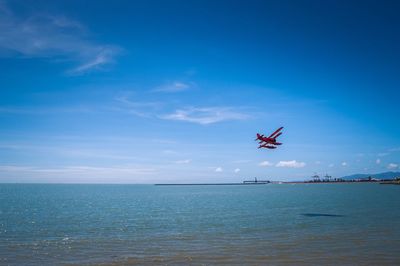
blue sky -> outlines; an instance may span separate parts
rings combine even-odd
[[[1,1],[0,8],[0,182],[144,183],[165,182],[212,182],[241,181],[255,176],[273,180],[304,180],[315,173],[337,177],[355,173],[371,173],[400,170],[400,125],[398,104],[400,97],[400,63],[399,4],[394,1],[108,1]],[[280,139],[284,144],[276,150],[259,150],[254,139],[257,132],[268,134],[280,126],[286,127]]]

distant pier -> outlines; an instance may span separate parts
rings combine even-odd
[[[268,180],[257,180],[257,178],[254,178],[254,180],[251,180],[243,181],[243,184],[267,184],[272,183]]]
[[[216,186],[227,185],[263,185],[271,183],[270,181],[266,180],[257,180],[257,178],[253,179],[255,180],[246,180],[240,183],[168,183],[154,184],[157,186],[203,186],[207,185],[208,186],[212,185]]]

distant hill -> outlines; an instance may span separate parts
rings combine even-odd
[[[379,179],[393,179],[399,177],[400,177],[400,172],[383,172],[385,173],[369,174],[356,174],[342,177],[342,179],[348,180],[355,179],[365,179],[371,176],[371,177]]]

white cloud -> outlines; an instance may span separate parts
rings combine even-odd
[[[191,88],[191,84],[178,81],[176,81],[159,87],[153,90],[155,92],[161,92],[172,93],[185,91]]]
[[[327,166],[331,168],[334,167],[334,164],[332,163]]]
[[[393,163],[389,163],[391,164],[388,164],[387,168],[389,169],[393,169],[391,170],[396,169],[398,168],[398,164]]]
[[[233,171],[236,173],[240,172],[240,170],[241,169],[237,168]]]
[[[293,161],[281,161],[275,165],[277,166],[275,167],[279,167],[296,168],[300,168],[305,167],[306,163],[304,162],[298,162],[295,160],[291,160]]]
[[[342,162],[341,165],[343,166],[347,166],[348,165],[347,162]]]
[[[56,61],[74,62],[77,66],[68,71],[69,74],[81,74],[90,70],[99,69],[108,64],[113,63],[115,58],[122,50],[119,46],[98,43],[88,38],[88,32],[83,25],[78,22],[63,16],[59,16],[38,14],[32,14],[25,16],[19,16],[14,13],[4,5],[0,9],[0,56],[22,56],[28,58],[44,58]]]
[[[379,159],[376,159],[376,164],[380,164],[381,163],[381,159],[377,158]]]
[[[263,162],[259,163],[259,166],[271,166],[274,164],[268,161],[261,161]]]
[[[177,164],[189,164],[191,161],[191,159],[184,159],[186,160],[180,160],[174,162]]]
[[[235,111],[231,108],[227,107],[209,107],[199,108],[191,107],[189,108],[176,110],[174,113],[160,116],[161,119],[181,121],[206,125],[225,121],[234,120],[244,120],[249,118],[249,115]]]
[[[215,170],[215,172],[223,172],[223,169],[221,167],[217,167]]]

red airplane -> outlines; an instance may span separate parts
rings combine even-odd
[[[259,135],[261,134],[257,133],[257,138],[254,140],[259,141],[260,146],[257,148],[262,148],[275,149],[277,145],[282,145],[282,143],[277,142],[276,139],[278,137],[283,133],[281,132],[280,132],[283,128],[284,127],[280,127],[268,137],[263,136],[265,135]]]

